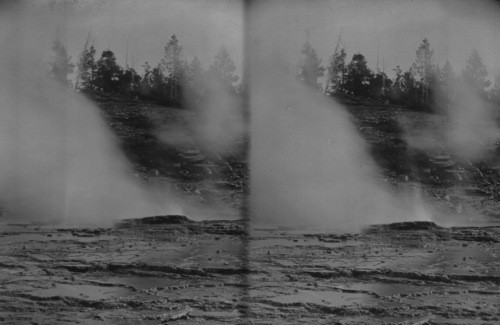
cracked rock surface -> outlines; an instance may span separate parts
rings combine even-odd
[[[500,226],[443,228],[429,223],[414,223],[372,226],[361,234],[318,233],[279,228],[254,229],[248,234],[234,230],[245,229],[242,221],[222,221],[196,222],[177,217],[150,224],[151,219],[128,220],[112,228],[60,228],[56,226],[35,224],[4,224],[0,233],[0,324],[163,324],[416,324],[497,324],[500,320],[500,257]]]

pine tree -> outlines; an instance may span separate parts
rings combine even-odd
[[[71,58],[63,44],[57,39],[53,43],[52,50],[54,55],[52,61],[50,65],[50,76],[59,82],[67,86],[71,86],[71,82],[69,79],[69,75],[73,72],[75,65],[71,62]]]
[[[163,74],[166,78],[166,83],[169,90],[168,95],[171,100],[175,100],[179,99],[180,95],[180,89],[181,79],[184,79],[183,63],[181,55],[182,51],[182,46],[179,45],[179,41],[175,34],[173,34],[167,44],[165,48],[165,52],[160,64],[160,68]]]
[[[455,74],[453,70],[453,68],[448,60],[447,60],[445,64],[441,70],[441,81],[442,85],[451,85],[455,78]]]
[[[419,82],[417,81],[415,76],[416,74],[412,68],[408,69],[410,70],[404,72],[402,76],[402,83],[403,99],[409,107],[414,108],[421,108],[418,102],[418,89]]]
[[[489,95],[490,99],[497,103],[500,103],[500,74],[497,74],[494,84],[491,90],[490,89]]]
[[[358,53],[353,55],[351,62],[347,65],[347,73],[345,79],[345,84],[344,88],[353,95],[358,96],[367,96],[369,93],[369,84],[372,74],[371,70],[367,66],[367,62],[363,54]]]
[[[141,78],[134,69],[130,68],[122,72],[119,78],[120,90],[121,91],[125,93],[135,93],[138,89],[139,85],[141,81]]]
[[[481,59],[476,49],[474,49],[471,55],[466,62],[466,66],[462,74],[464,80],[480,94],[483,95],[486,93],[486,88],[490,86],[491,82],[486,79],[488,73],[486,68]]]
[[[400,66],[396,66],[393,70],[395,74],[395,76],[394,80],[392,84],[391,90],[393,98],[398,101],[402,99],[403,95],[404,86],[403,81],[403,74],[402,70]]]
[[[392,82],[385,73],[386,72],[379,72],[379,73],[371,75],[370,79],[369,80],[369,92],[371,96],[378,98],[383,98],[386,96],[388,96],[391,91],[392,87]]]
[[[416,77],[417,85],[420,89],[421,96],[420,99],[422,103],[427,103],[429,99],[429,90],[432,76],[433,72],[433,50],[430,49],[430,43],[425,37],[424,39],[418,48],[416,52],[416,61],[412,64],[412,69]]]
[[[439,100],[442,102],[439,103],[443,107],[448,107],[451,105],[454,94],[454,89],[453,85],[455,81],[455,74],[451,65],[448,59],[443,67],[440,71],[438,85],[440,96]]]
[[[159,95],[163,95],[165,91],[165,87],[164,78],[159,67],[152,68],[148,61],[143,64],[144,74],[141,79],[139,83],[139,92],[142,97],[147,99],[162,100]]]
[[[140,90],[141,94],[146,96],[150,93],[152,86],[152,74],[151,67],[147,61],[143,64],[144,73],[140,82]]]
[[[331,57],[330,62],[328,69],[328,76],[326,94],[335,94],[341,92],[342,90],[346,69],[346,65],[345,63],[346,53],[343,47],[339,52],[337,52]]]
[[[307,40],[301,50],[302,56],[299,63],[298,79],[308,85],[314,88],[321,89],[321,86],[318,82],[318,78],[323,77],[325,69],[321,64],[321,60],[319,59],[315,50]]]
[[[205,90],[204,89],[203,80],[204,72],[201,63],[197,57],[195,56],[191,62],[192,63],[185,63],[185,74],[184,83],[185,87],[184,92],[184,96],[185,104],[194,103],[192,104],[197,104],[201,98]]]
[[[80,58],[77,66],[79,73],[79,77],[77,81],[79,83],[75,86],[79,89],[84,90],[90,90],[94,89],[94,77],[95,79],[97,65],[95,61],[95,56],[96,50],[92,44],[88,49],[86,49],[80,54]]]
[[[167,88],[165,80],[167,80],[162,71],[161,63],[159,64],[151,70],[151,95],[156,101],[161,102],[167,104],[171,103],[170,95],[171,95],[170,89]]]
[[[235,74],[236,70],[236,67],[227,50],[225,47],[221,47],[215,56],[214,63],[210,67],[210,72],[217,78],[225,84],[229,89],[234,90],[234,83],[238,81],[239,77]]]
[[[115,55],[111,50],[106,50],[102,52],[101,58],[100,58],[97,63],[96,77],[95,82],[97,88],[105,92],[120,91],[120,85],[119,81],[122,73],[122,68],[117,64]]]
[[[188,66],[186,70],[186,79],[189,86],[193,89],[197,91],[200,91],[202,80],[203,73],[203,69],[201,63],[197,57],[196,55]]]

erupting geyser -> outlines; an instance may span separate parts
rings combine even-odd
[[[117,218],[180,213],[179,209],[165,193],[153,194],[147,191],[134,179],[127,163],[95,106],[83,97],[48,78],[44,52],[53,42],[54,32],[53,25],[57,18],[49,19],[51,14],[25,5],[9,5],[3,4],[0,14],[0,40],[2,47],[0,60],[0,205],[10,210],[12,217],[56,220],[74,223],[108,223]]]
[[[249,37],[247,48],[249,54],[250,105],[252,114],[251,127],[251,194],[250,203],[251,215],[254,221],[289,226],[308,226],[314,228],[355,231],[368,224],[427,218],[425,214],[415,213],[412,204],[403,203],[401,198],[397,199],[382,182],[375,164],[366,149],[363,141],[341,105],[295,79],[295,62],[291,61],[288,54],[291,30],[297,22],[293,10],[279,1],[271,3],[254,1],[247,12]]]

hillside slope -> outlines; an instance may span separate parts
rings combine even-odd
[[[461,215],[472,222],[479,215],[492,217],[491,222],[500,218],[500,178],[498,161],[499,155],[499,143],[490,143],[484,158],[475,162],[461,159],[453,155],[446,143],[442,128],[446,121],[444,117],[439,115],[408,110],[400,106],[385,104],[368,100],[350,99],[340,100],[349,110],[358,129],[367,141],[374,159],[380,167],[385,180],[398,190],[412,188],[418,188],[427,200],[440,211],[447,214]]]
[[[154,185],[171,184],[188,197],[215,205],[241,208],[247,191],[248,177],[245,146],[247,140],[243,137],[234,140],[239,150],[228,155],[220,155],[204,150],[203,146],[197,140],[194,127],[199,122],[200,116],[196,111],[163,106],[150,102],[108,93],[92,93],[88,95],[100,107],[108,124],[118,138],[120,146],[131,163],[136,176],[141,178],[144,182]]]
[[[462,221],[473,220],[480,215],[498,220],[500,213],[500,176],[497,164],[498,144],[492,143],[487,158],[477,162],[464,161],[454,156],[446,146],[441,130],[445,118],[438,115],[408,110],[402,107],[364,99],[338,99],[348,110],[356,127],[366,140],[372,155],[380,168],[382,178],[397,190],[417,190],[441,213],[464,217]],[[235,139],[241,150],[230,156],[223,157],[211,155],[196,141],[193,128],[200,115],[194,111],[162,106],[150,102],[126,98],[117,95],[94,93],[91,97],[101,108],[108,123],[120,140],[123,149],[139,176],[151,183],[167,181],[172,182],[185,193],[207,200],[222,200],[220,204],[227,204],[240,208],[248,191],[248,172],[246,150],[247,139]],[[174,130],[183,137],[175,143],[159,140],[164,130]],[[412,144],[416,139],[425,144],[419,147]]]

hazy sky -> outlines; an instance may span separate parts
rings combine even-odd
[[[190,61],[196,54],[206,69],[211,64],[216,53],[222,45],[227,47],[234,61],[242,63],[243,35],[243,7],[241,1],[223,0],[84,0],[45,0],[47,8],[51,8],[59,16],[53,24],[54,37],[58,26],[59,30],[59,37],[63,40],[72,56],[76,57],[83,49],[89,30],[94,44],[99,54],[109,47],[115,54],[120,64],[125,66],[127,44],[128,42],[128,65],[133,64],[138,71],[142,71],[141,67],[146,60],[154,67],[164,55],[164,48],[172,34],[176,34],[182,46],[185,58]]]
[[[300,48],[306,39],[306,30],[310,35],[309,40],[325,63],[333,51],[340,33],[342,33],[341,45],[347,49],[348,61],[356,51],[364,54],[371,68],[375,70],[377,62],[377,52],[380,45],[380,69],[384,60],[387,72],[399,65],[406,70],[415,59],[415,53],[423,38],[427,37],[433,50],[436,62],[442,65],[448,58],[456,70],[461,70],[473,48],[477,48],[489,71],[499,72],[500,39],[498,39],[500,24],[499,6],[489,1],[464,1],[456,0],[450,1],[370,0],[336,1],[269,1],[269,10],[274,10],[278,12],[274,26],[265,28],[279,28],[288,44],[288,52],[296,56],[290,58],[290,62],[297,62]],[[266,32],[261,29],[260,33]]]
[[[265,1],[281,13],[271,28],[281,30],[288,45],[287,58],[291,65],[296,62],[308,30],[310,41],[325,64],[335,47],[338,36],[342,32],[341,45],[346,48],[349,60],[358,51],[365,55],[371,68],[376,69],[378,47],[381,70],[383,61],[388,74],[397,64],[406,70],[415,59],[415,52],[424,37],[428,38],[435,53],[435,61],[442,65],[448,58],[457,72],[462,69],[473,48],[477,48],[491,75],[500,72],[500,38],[500,6],[491,1],[469,0],[414,1],[408,0],[330,0],[303,1],[289,0],[285,1]],[[240,68],[243,58],[244,12],[243,0],[32,0],[31,4],[52,3],[59,18],[53,21],[51,28],[55,38],[55,28],[59,27],[59,33],[74,58],[82,50],[89,28],[99,53],[108,47],[115,52],[120,64],[124,65],[127,41],[129,45],[129,64],[133,62],[136,69],[141,70],[140,66],[146,61],[155,66],[162,57],[165,45],[172,34],[176,34],[184,48],[185,57],[190,61],[197,54],[206,69],[211,62],[216,52],[224,44]]]

